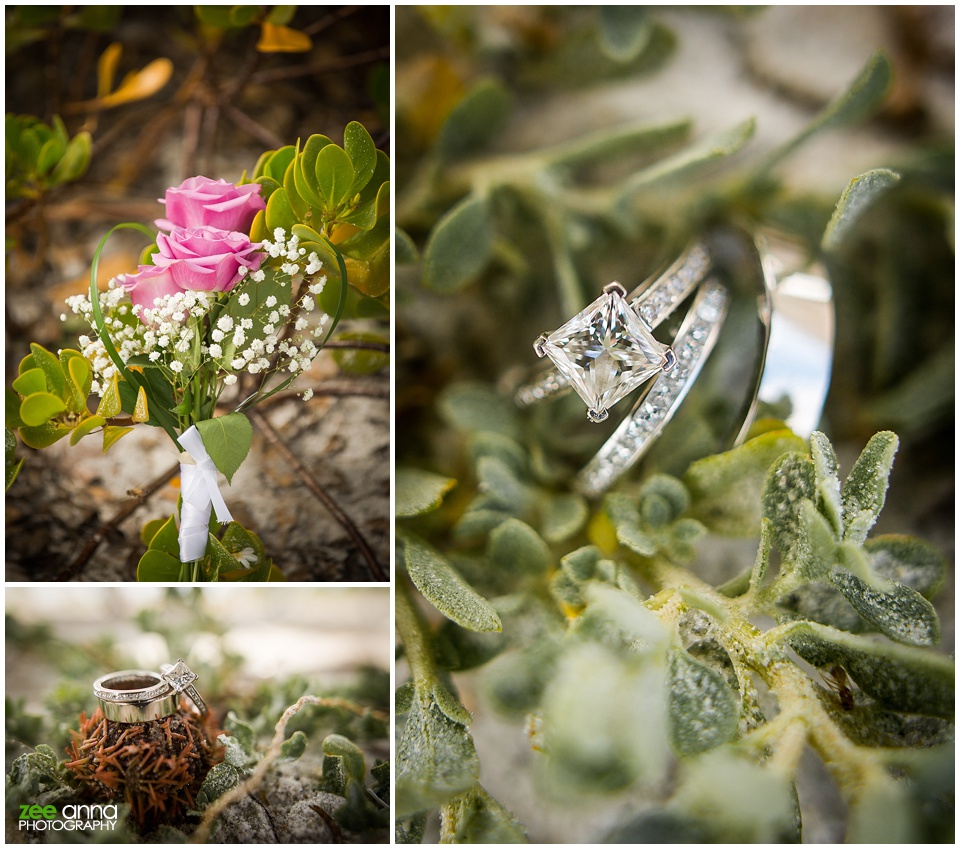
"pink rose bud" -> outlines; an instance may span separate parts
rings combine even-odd
[[[120,275],[117,279],[122,286],[129,290],[135,313],[142,319],[141,310],[155,308],[155,300],[180,291],[180,289],[168,268],[149,265],[142,265],[137,274],[128,274]]]
[[[245,274],[259,269],[263,257],[259,244],[253,244],[245,234],[238,232],[230,232],[210,227],[175,229],[170,234],[160,233],[157,237],[157,243],[160,250],[153,258],[155,265],[168,269],[177,286],[182,290],[228,292],[240,281]]]
[[[221,179],[215,180],[202,176],[186,179],[179,187],[169,187],[160,202],[166,204],[166,218],[157,220],[155,224],[162,230],[172,230],[176,228],[213,227],[223,230],[248,232],[257,212],[265,209],[266,205],[260,194],[260,185],[255,183],[238,186]]]

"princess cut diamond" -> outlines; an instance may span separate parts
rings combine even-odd
[[[652,376],[670,368],[675,361],[671,350],[657,341],[649,329],[626,301],[624,287],[612,283],[597,300],[553,333],[539,337],[534,346],[538,356],[548,356],[586,403],[590,420],[597,422],[606,419],[608,409]]]
[[[188,668],[183,659],[179,659],[176,663],[162,670],[162,677],[180,694],[199,677]]]

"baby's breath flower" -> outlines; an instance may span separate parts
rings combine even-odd
[[[218,319],[217,326],[221,331],[227,332],[233,328],[233,319],[228,315],[223,315]]]
[[[269,308],[274,307],[277,303],[277,299],[274,295],[269,295],[265,302],[265,306]]]
[[[225,337],[225,333],[219,329],[214,329],[211,333],[211,338],[213,342],[218,343],[222,341]]]
[[[210,344],[208,351],[209,355],[213,358],[218,358],[222,356],[222,347],[218,344]]]
[[[236,384],[238,379],[235,374],[229,374],[224,377],[224,385],[232,385]]]
[[[238,297],[238,302],[241,306],[245,306],[249,304],[250,298],[249,293],[243,292]]]
[[[246,366],[246,362],[243,358],[239,357],[235,358],[231,361],[231,367],[236,370],[242,369]]]
[[[176,360],[175,360],[170,363],[170,368],[173,372],[178,373],[182,372],[183,368],[183,364]]]
[[[305,295],[301,302],[303,310],[309,312],[315,310],[315,303],[312,297]]]
[[[252,280],[255,282],[262,282],[265,278],[265,274],[263,270],[259,270],[250,275]]]
[[[310,388],[306,388],[303,392],[301,396],[304,401],[310,400],[313,396],[313,390]]]

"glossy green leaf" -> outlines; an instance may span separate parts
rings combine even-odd
[[[352,196],[361,191],[373,177],[377,162],[377,152],[376,147],[369,133],[363,125],[354,121],[347,125],[344,132],[344,149],[351,163],[354,173],[354,179],[347,194]]]
[[[141,582],[158,582],[165,583],[178,582],[181,576],[182,566],[178,558],[159,550],[151,549],[143,554],[137,568],[137,580]]]
[[[10,428],[5,428],[5,491],[10,489],[21,469],[24,462],[23,458],[17,459],[16,454],[17,441],[15,435]]]
[[[66,379],[58,357],[36,343],[30,343],[31,352],[35,366],[42,369],[46,377],[48,391],[61,397],[64,392]]]
[[[444,497],[457,483],[455,479],[417,469],[407,468],[397,468],[395,475],[395,513],[398,518],[407,518],[430,512],[439,507]]]
[[[273,192],[267,202],[265,213],[265,225],[268,231],[272,235],[275,229],[280,228],[289,234],[295,224],[299,222],[299,218],[292,208],[286,191],[282,188]]]
[[[436,291],[450,294],[458,291],[477,278],[493,256],[494,239],[495,235],[492,212],[487,198],[474,195],[470,195],[447,212],[433,229],[424,248],[423,285]]]
[[[11,384],[13,389],[22,396],[26,396],[47,391],[47,382],[43,369],[36,367],[22,372]],[[17,403],[18,409],[21,402],[18,398]]]
[[[40,175],[45,175],[52,170],[62,157],[66,149],[66,144],[59,139],[55,137],[45,140],[42,146],[39,153],[36,164],[36,172]]]
[[[396,755],[396,789],[395,816],[402,817],[433,809],[466,791],[475,785],[479,776],[480,765],[472,738],[462,724],[452,720],[438,707],[432,694],[422,694],[418,692],[413,699],[403,729]]]
[[[804,452],[807,446],[805,442],[786,429],[765,433],[730,451],[702,459],[692,464],[682,479],[692,498],[691,515],[703,523],[710,530],[720,535],[754,537],[759,534],[761,514],[760,503],[767,473],[775,461],[787,451]]]
[[[60,398],[47,392],[37,392],[26,397],[23,401],[20,408],[20,417],[28,427],[39,427],[66,410],[66,406]]]
[[[233,413],[214,419],[198,422],[196,426],[203,440],[204,446],[216,466],[229,482],[246,457],[252,443],[253,429],[247,417],[241,413]]]
[[[694,659],[683,649],[672,649],[669,654],[669,676],[668,680],[670,729],[670,739],[676,753],[687,756],[706,751],[733,739],[737,731],[739,714],[738,704],[723,675],[714,669]]]
[[[99,416],[94,415],[85,417],[77,426],[73,431],[70,438],[70,444],[75,445],[85,436],[98,427],[102,427],[105,423],[105,420]]]
[[[408,573],[420,592],[440,613],[465,628],[478,632],[497,631],[501,630],[501,621],[491,604],[471,587],[439,552],[417,538],[403,534],[404,560]]]
[[[19,415],[19,411],[22,400],[20,396],[9,387],[5,387],[5,427],[15,430],[25,425]]]
[[[327,211],[333,211],[351,196],[350,192],[356,176],[353,166],[347,153],[337,145],[331,144],[325,146],[319,151],[316,162],[315,180],[322,200],[322,207]]]
[[[103,430],[103,442],[102,453],[106,453],[112,445],[124,436],[133,431],[134,427],[105,426]]]
[[[303,200],[312,206],[319,208],[323,206],[323,199],[316,184],[316,168],[319,155],[323,148],[332,143],[330,139],[320,134],[315,134],[310,136],[295,160],[296,164],[293,170],[294,181],[297,192]]]
[[[92,138],[88,132],[82,131],[72,138],[68,144],[64,155],[57,164],[51,175],[51,181],[52,185],[58,185],[76,180],[84,174],[89,166],[92,149]]]
[[[75,356],[65,356],[69,352],[63,351],[60,356],[61,364],[67,364],[64,370],[68,375],[67,388],[71,396],[68,406],[73,412],[85,412],[87,408],[87,400],[91,392],[92,384],[92,371],[86,359],[79,354],[75,352]]]
[[[32,448],[41,449],[49,446],[71,433],[72,426],[47,422],[35,427],[24,425],[18,430],[23,443]]]

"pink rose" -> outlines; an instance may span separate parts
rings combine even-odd
[[[122,274],[116,280],[125,288],[129,290],[135,313],[142,319],[141,309],[155,309],[155,299],[181,291],[174,279],[169,268],[150,265],[141,265],[137,274]]]
[[[221,179],[215,181],[203,176],[186,179],[179,187],[169,187],[160,202],[166,204],[166,218],[155,221],[160,230],[209,226],[223,230],[248,232],[256,213],[267,206],[260,194],[260,185],[255,183],[238,186]]]
[[[246,273],[259,269],[263,256],[259,250],[260,244],[253,244],[245,234],[238,232],[230,232],[210,227],[174,229],[170,234],[160,233],[157,237],[159,253],[153,255],[154,265],[168,269],[179,289],[196,291],[229,292]]]

